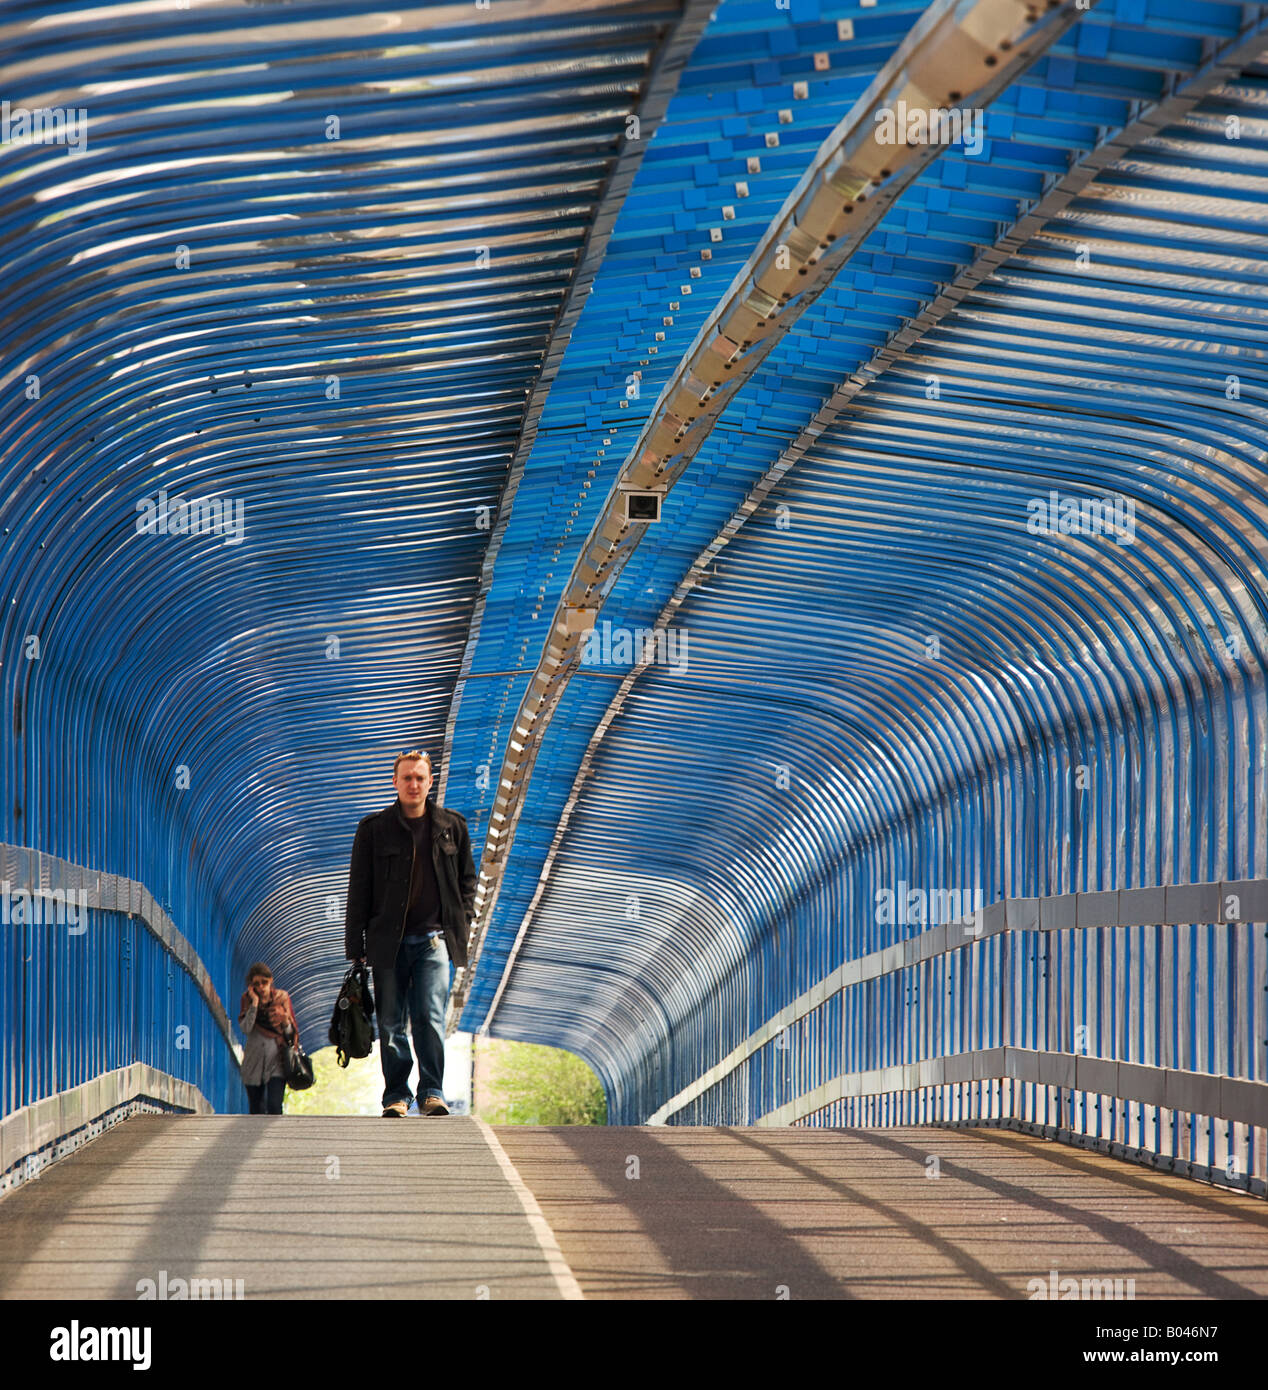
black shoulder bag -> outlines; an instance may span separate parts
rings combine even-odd
[[[330,1043],[336,1047],[336,1060],[339,1067],[347,1068],[350,1059],[369,1056],[373,1049],[374,1034],[373,1021],[374,1006],[368,971],[364,965],[354,963],[345,978],[335,1003],[328,1035]]]

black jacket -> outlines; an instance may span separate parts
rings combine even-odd
[[[387,969],[393,965],[404,930],[415,853],[413,837],[403,817],[399,801],[359,822],[353,843],[345,919],[345,956],[351,960],[364,955],[372,968]],[[451,960],[457,967],[467,964],[467,939],[474,912],[476,876],[467,826],[463,815],[430,802],[426,812],[432,819],[431,845],[441,908],[442,924]]]

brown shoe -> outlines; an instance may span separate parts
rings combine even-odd
[[[419,1113],[424,1116],[445,1115],[450,1113],[443,1100],[438,1097],[426,1097]]]
[[[398,1101],[384,1107],[382,1113],[382,1117],[404,1117],[408,1109],[408,1102],[404,1101]]]

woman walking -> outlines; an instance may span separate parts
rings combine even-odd
[[[247,973],[248,989],[242,994],[238,1024],[247,1038],[240,1073],[249,1097],[251,1114],[281,1114],[285,1081],[284,1050],[287,1043],[299,1033],[290,998],[286,991],[274,988],[272,973],[267,965],[257,961]]]

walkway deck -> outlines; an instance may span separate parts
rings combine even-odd
[[[1029,1298],[1032,1278],[1133,1279],[1135,1299],[1268,1297],[1268,1203],[1010,1131],[937,1129],[499,1128],[492,1132],[514,1166],[511,1177],[475,1120],[147,1116],[128,1120],[0,1203],[0,1298],[136,1298],[142,1280],[211,1279],[237,1281],[250,1298],[557,1299],[568,1295],[572,1280],[551,1263],[552,1236],[585,1298],[758,1299]],[[526,1206],[512,1177],[516,1172],[532,1195]],[[533,1198],[550,1229],[533,1221]]]

